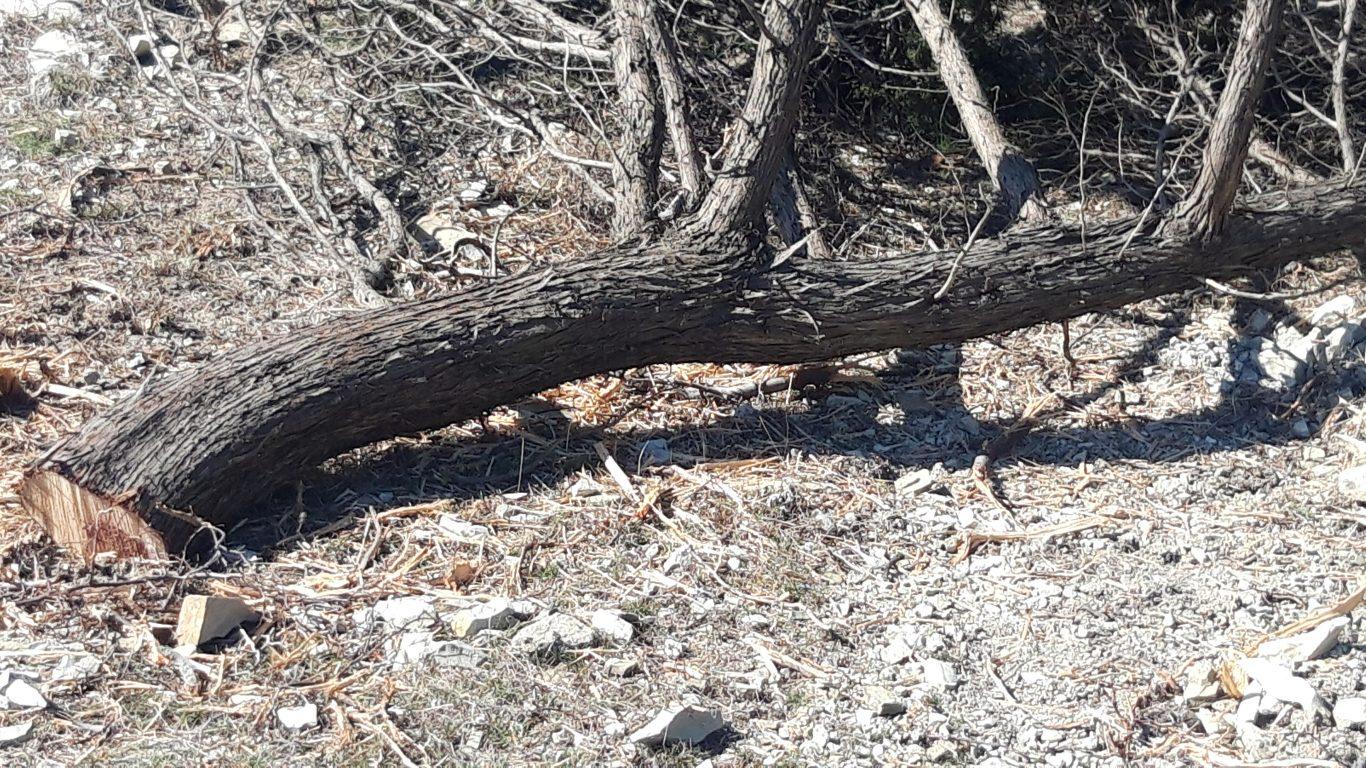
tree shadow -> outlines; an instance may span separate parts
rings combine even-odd
[[[356,452],[315,473],[301,492],[272,500],[268,513],[229,535],[229,545],[268,550],[337,529],[347,521],[373,511],[437,500],[461,500],[526,491],[556,484],[584,469],[602,467],[594,444],[605,443],[626,473],[637,473],[649,465],[646,441],[665,439],[672,454],[671,463],[687,468],[702,462],[789,456],[847,456],[876,460],[890,479],[908,469],[942,464],[948,470],[968,469],[979,454],[1020,426],[1015,418],[978,421],[964,406],[957,387],[957,348],[947,346],[905,353],[871,386],[825,385],[799,393],[808,407],[804,412],[752,401],[739,403],[733,416],[673,431],[656,429],[612,430],[579,426],[548,402],[532,400],[519,404],[521,426],[514,435],[472,428],[470,438],[434,436]],[[1072,426],[1047,423],[1022,432],[1010,451],[995,460],[998,467],[1019,463],[1072,466],[1083,460],[1167,462],[1261,445],[1282,445],[1299,439],[1293,425],[1300,420],[1313,431],[1338,404],[1339,397],[1366,394],[1366,366],[1349,364],[1313,379],[1307,390],[1285,391],[1264,387],[1243,334],[1225,343],[1226,371],[1217,403],[1210,407],[1152,419],[1123,414],[1101,426]],[[1192,305],[1180,302],[1164,319],[1135,313],[1125,321],[1145,324],[1151,332],[1142,345],[1114,366],[1114,375],[1082,394],[1065,398],[1059,407],[1077,412],[1126,384],[1138,382],[1158,359],[1158,353],[1191,322]],[[1231,309],[1236,328],[1242,328],[1261,304],[1239,299]],[[1279,481],[1265,472],[1253,472],[1248,490]],[[889,424],[888,413],[901,415]]]

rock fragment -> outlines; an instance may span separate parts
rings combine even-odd
[[[1221,688],[1218,679],[1217,667],[1209,661],[1198,661],[1192,665],[1185,678],[1182,691],[1182,697],[1187,703],[1196,705],[1206,703],[1219,698],[1221,694]]]
[[[625,645],[631,642],[635,635],[635,627],[624,615],[616,611],[602,609],[594,612],[591,618],[591,625],[602,637],[617,645]]]
[[[628,738],[634,743],[644,746],[666,746],[674,744],[696,745],[726,725],[723,719],[716,713],[710,710],[694,706],[680,706],[662,710],[649,723],[630,734]]]
[[[0,748],[20,745],[31,738],[34,725],[34,721],[31,720],[10,726],[0,727]]]
[[[875,715],[882,717],[892,717],[904,713],[906,709],[906,705],[903,699],[888,688],[881,686],[868,686],[865,690],[865,702],[868,708],[873,711]]]
[[[34,75],[41,75],[57,67],[65,62],[77,63],[83,68],[88,65],[89,59],[80,40],[64,30],[50,30],[37,37],[30,47],[28,55],[29,68]]]
[[[928,659],[920,663],[922,681],[933,687],[947,690],[957,687],[959,680],[956,670],[952,664],[935,659]]]
[[[1264,658],[1275,658],[1290,662],[1302,662],[1321,658],[1336,646],[1344,629],[1351,623],[1347,616],[1339,616],[1322,623],[1310,630],[1290,637],[1272,640],[1263,643],[1257,650],[1257,655]]]
[[[513,636],[512,643],[514,650],[542,659],[552,659],[566,651],[584,649],[592,646],[596,639],[594,631],[578,619],[563,613],[554,613],[536,620],[523,627]]]
[[[277,718],[283,727],[292,731],[299,731],[318,726],[318,713],[317,706],[310,702],[306,702],[298,706],[277,708],[276,713]]]
[[[503,598],[494,598],[482,604],[460,611],[452,621],[452,631],[459,638],[468,639],[485,630],[504,630],[515,626],[526,614],[518,610],[517,606]]]
[[[1333,720],[1337,727],[1343,729],[1361,728],[1366,729],[1366,698],[1360,697],[1346,697],[1338,700],[1334,706],[1332,712]]]
[[[1359,465],[1346,469],[1338,475],[1337,488],[1340,494],[1352,501],[1366,502],[1366,465]]]
[[[48,705],[48,701],[37,688],[23,678],[11,677],[8,682],[0,691],[0,708],[16,710],[21,709],[45,709]]]

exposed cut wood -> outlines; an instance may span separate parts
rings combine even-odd
[[[168,555],[161,534],[154,531],[144,519],[127,508],[83,489],[54,472],[42,471],[31,475],[20,488],[20,497],[25,508],[55,543],[90,564],[99,553],[110,552],[121,558],[134,557],[163,559]]]
[[[183,599],[175,631],[176,647],[196,647],[211,640],[224,637],[243,624],[254,621],[258,618],[258,614],[239,598],[216,596],[190,595]]]

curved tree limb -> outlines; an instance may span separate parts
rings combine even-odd
[[[1362,188],[1332,185],[1251,200],[1246,210],[1228,218],[1224,236],[1212,242],[1172,239],[1151,228],[1131,241],[1134,219],[1076,229],[1032,229],[976,245],[968,252],[922,252],[865,262],[841,262],[796,256],[775,265],[756,234],[717,230],[701,220],[656,240],[623,243],[585,258],[484,284],[468,291],[369,312],[226,354],[200,367],[175,374],[94,419],[54,449],[20,489],[26,510],[61,544],[88,558],[103,550],[152,557],[207,543],[194,537],[201,524],[226,528],[259,513],[259,499],[306,469],[349,449],[479,416],[494,407],[586,375],[649,364],[684,362],[806,362],[901,346],[954,342],[1118,306],[1196,286],[1198,276],[1226,279],[1295,260],[1336,252],[1366,240],[1366,198]],[[958,276],[939,294],[956,262]]]
[[[743,107],[726,132],[728,137],[720,153],[720,170],[716,180],[699,209],[700,218],[726,230],[749,226],[759,219],[768,201],[770,188],[787,150],[797,116],[798,97],[814,44],[815,32],[825,0],[766,0],[762,13],[764,34],[761,38],[755,56],[755,63]]]

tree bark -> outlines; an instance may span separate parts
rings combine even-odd
[[[1178,221],[1200,239],[1208,240],[1218,236],[1232,207],[1242,175],[1257,105],[1261,95],[1267,71],[1275,51],[1285,0],[1248,0],[1237,44],[1203,154],[1201,170],[1178,215]]]
[[[774,178],[788,149],[797,117],[797,103],[824,4],[824,0],[766,0],[760,21],[763,31],[755,57],[754,69],[741,112],[727,129],[728,137],[720,152],[720,169],[715,182],[699,208],[699,217],[727,230],[748,229],[762,217]]]
[[[613,0],[612,7],[615,36],[612,45],[612,60],[618,95],[618,118],[621,129],[621,139],[615,150],[613,173],[615,203],[612,220],[613,235],[620,240],[640,232],[654,217],[654,210],[658,197],[658,178],[663,139],[663,112],[653,71],[645,32],[651,12],[647,0]]]
[[[1007,215],[1012,221],[1017,217],[1029,223],[1041,223],[1049,218],[1033,164],[1008,143],[962,45],[936,0],[905,0],[905,4],[931,52],[941,77],[960,116],[964,129],[1006,206]]]
[[[1334,108],[1334,116],[1339,139],[1343,172],[1349,174],[1355,170],[1357,162],[1357,154],[1354,146],[1347,102],[1347,79],[1346,68],[1357,5],[1357,0],[1341,0],[1342,18],[1341,31],[1333,66],[1332,100]]]
[[[829,359],[870,350],[958,341],[1114,307],[1196,286],[1198,275],[1224,279],[1358,245],[1366,236],[1366,196],[1361,189],[1333,185],[1248,201],[1248,211],[1230,217],[1223,237],[1210,243],[1173,239],[1152,228],[1131,240],[1135,219],[1076,231],[1040,228],[977,244],[968,252],[917,253],[869,262],[834,262],[796,256],[778,263],[752,230],[717,228],[715,220],[697,219],[658,239],[620,244],[586,258],[482,285],[467,292],[364,313],[230,353],[165,380],[94,418],[51,452],[20,488],[25,507],[60,544],[89,559],[101,551],[155,557],[205,545],[204,524],[226,528],[260,513],[259,499],[322,461],[356,447],[457,422],[568,380],[646,364],[694,361],[791,363]]]
[[[690,123],[690,106],[683,80],[675,39],[663,27],[655,0],[646,0],[648,14],[646,18],[646,35],[663,99],[664,114],[677,161],[681,187],[686,195],[684,210],[692,210],[701,199],[706,184],[700,150],[694,138]]]
[[[794,245],[805,240],[803,247],[805,253],[816,259],[827,259],[832,256],[832,252],[821,230],[820,219],[806,191],[795,155],[788,151],[774,180],[770,197],[770,204],[775,225],[782,240],[789,245]]]

